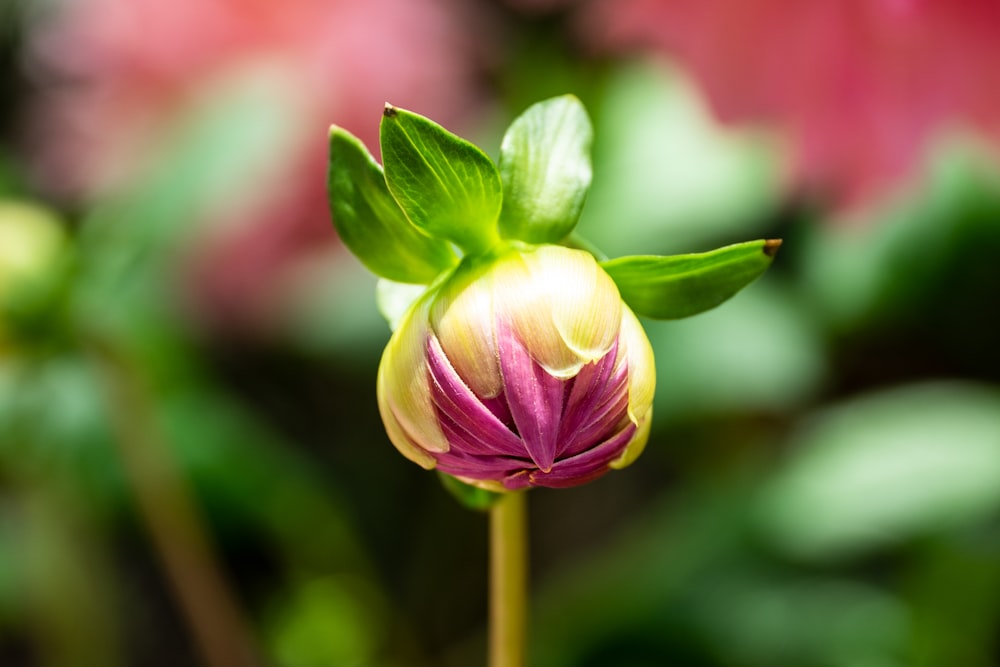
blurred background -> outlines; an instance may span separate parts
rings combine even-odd
[[[695,252],[754,238],[784,238],[776,264],[763,278],[718,309],[688,321],[646,323],[659,368],[653,436],[639,463],[580,488],[531,493],[532,664],[541,667],[985,667],[1000,662],[1000,6],[989,0],[505,0],[1,0],[0,37],[0,664],[11,667],[287,666],[466,667],[485,663],[486,516],[459,507],[434,477],[398,456],[382,431],[374,400],[375,368],[389,332],[373,304],[374,279],[338,244],[325,203],[326,130],[335,122],[377,149],[377,128],[384,101],[430,116],[495,156],[506,124],[532,102],[571,91],[584,100],[595,126],[594,181],[579,230],[608,255]]]

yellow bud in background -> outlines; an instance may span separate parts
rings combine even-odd
[[[10,347],[9,337],[11,312],[22,299],[29,298],[51,282],[54,272],[60,270],[67,243],[66,235],[59,220],[48,210],[33,204],[8,200],[0,200],[0,351]]]

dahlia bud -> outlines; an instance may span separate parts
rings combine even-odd
[[[758,277],[770,264],[780,240],[758,240],[697,254],[628,256],[598,261],[593,254],[566,246],[588,245],[574,234],[592,175],[589,151],[593,129],[578,99],[564,95],[533,105],[513,122],[504,135],[497,164],[479,148],[420,115],[387,104],[380,127],[381,167],[358,139],[341,128],[331,127],[328,181],[331,211],[342,242],[373,272],[384,279],[380,307],[395,330],[382,358],[377,381],[378,404],[391,442],[411,461],[443,472],[449,488],[459,486],[463,502],[476,506],[453,478],[490,491],[576,486],[631,463],[641,452],[649,436],[655,376],[651,347],[635,315],[664,320],[687,317],[717,306]],[[398,307],[413,294],[403,282],[422,294],[402,315]]]
[[[387,346],[378,373],[378,403],[392,443],[407,457],[426,468],[435,468],[473,485],[496,490],[537,486],[570,487],[595,479],[613,468],[625,467],[639,455],[648,437],[655,380],[652,349],[636,317],[621,299],[617,287],[589,253],[563,246],[510,246],[495,257],[469,259],[412,307]]]

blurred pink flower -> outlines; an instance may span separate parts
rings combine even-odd
[[[471,45],[449,0],[83,0],[73,3],[39,36],[37,52],[54,81],[38,115],[36,146],[43,183],[58,184],[65,194],[87,198],[120,187],[140,168],[164,128],[225,74],[258,64],[276,71],[282,84],[273,103],[295,109],[303,126],[295,129],[296,144],[291,167],[265,187],[247,189],[243,196],[261,199],[239,210],[250,217],[217,233],[201,247],[199,294],[222,319],[263,317],[258,299],[286,266],[318,248],[328,250],[334,237],[325,202],[325,157],[327,128],[332,122],[345,127],[376,149],[378,120],[386,100],[453,123],[470,105],[473,85]]]
[[[713,108],[723,121],[771,121],[789,131],[797,149],[797,168],[805,184],[845,205],[860,204],[887,193],[915,171],[936,131],[962,123],[1000,137],[1000,3],[991,0],[649,0],[598,0],[584,23],[589,36],[613,48],[653,47],[679,59],[702,85]]]

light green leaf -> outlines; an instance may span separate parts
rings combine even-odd
[[[450,240],[469,253],[485,251],[499,242],[497,223],[502,201],[502,191],[497,168],[486,154],[469,142],[451,133],[425,117],[387,105],[380,126],[380,140],[388,188],[411,222],[430,236]]]
[[[585,109],[575,96],[565,95],[535,104],[514,121],[505,134],[501,148],[499,168],[504,190],[500,224],[501,236],[533,243],[555,243],[567,236],[574,228],[580,215],[592,176],[590,153],[593,131]]]
[[[769,483],[760,499],[758,516],[763,532],[780,548],[801,557],[825,559],[858,554],[915,536],[992,519],[1000,507],[1000,395],[994,386],[943,382],[907,386],[856,399],[817,415],[796,433],[788,450],[795,456]]]
[[[389,325],[391,330],[395,331],[414,302],[428,289],[422,285],[405,284],[382,279],[376,284],[376,301],[378,309]]]
[[[328,174],[328,194],[333,221],[342,241],[370,271],[382,277],[405,283],[426,283],[458,261],[447,241],[431,238],[415,227],[406,217],[389,192],[382,169],[359,140],[341,128],[333,127],[330,133],[330,158]]]
[[[691,316],[715,307],[728,299],[759,276],[769,267],[780,244],[781,240],[758,240],[729,246],[704,253],[666,256],[630,256],[613,259],[600,263],[617,285],[623,299],[633,311],[642,316],[658,319],[676,319]]]
[[[450,475],[439,472],[438,475],[445,489],[460,503],[467,508],[479,511],[487,510],[502,497],[503,493],[494,492],[479,488],[465,483]]]

